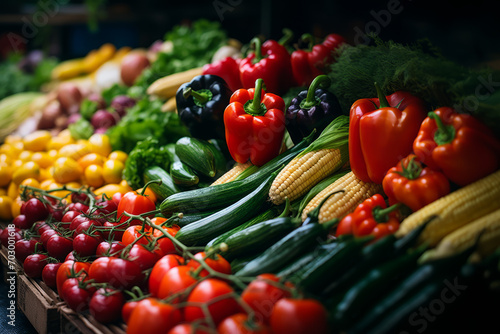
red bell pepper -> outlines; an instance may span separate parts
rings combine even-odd
[[[376,85],[379,98],[371,98],[356,100],[350,110],[349,143],[349,154],[351,169],[358,178],[365,182],[372,182],[380,184],[388,170],[397,164],[399,160],[409,155],[412,150],[412,145],[418,133],[420,125],[425,118],[427,111],[423,101],[407,92],[399,91],[385,97],[378,86]]]
[[[357,206],[353,212],[347,215],[340,221],[336,231],[336,235],[337,237],[343,234],[352,234],[356,237],[370,235],[374,235],[375,239],[378,239],[386,235],[392,234],[398,230],[400,223],[399,219],[397,215],[398,203],[388,208],[384,199],[381,194],[375,194],[375,195],[367,199]]]
[[[247,57],[241,60],[239,68],[240,72],[240,78],[244,88],[247,89],[254,87],[255,81],[260,78],[263,79],[267,93],[281,94],[287,92],[289,88],[296,85],[293,78],[290,59],[290,55],[286,47],[274,40],[268,40],[262,44],[259,38],[254,38],[251,42],[256,51],[250,53]]]
[[[309,34],[304,34],[301,39],[310,43],[308,50],[296,50],[291,55],[291,63],[293,75],[296,82],[299,86],[309,86],[315,77],[328,72],[328,67],[334,60],[334,50],[345,41],[342,36],[335,34],[331,34],[326,37],[323,43],[312,46],[312,41],[313,37]]]
[[[431,168],[442,171],[447,176],[449,180],[460,186],[467,185],[496,171],[500,165],[500,141],[495,137],[490,129],[471,115],[458,113],[450,107],[443,107],[429,113],[427,117],[422,123],[418,135],[413,144],[413,150],[422,162]]]
[[[230,103],[224,112],[224,119],[226,140],[229,151],[232,157],[236,162],[243,163],[250,161],[253,165],[261,166],[279,154],[285,130],[285,121],[284,112],[285,104],[282,98],[274,94],[270,93],[265,94],[262,89],[263,79],[256,79],[255,88],[236,90],[230,99]]]
[[[384,178],[382,183],[384,191],[388,198],[390,206],[397,203],[402,203],[410,208],[414,212],[436,200],[450,193],[450,183],[444,174],[427,167],[423,167],[414,153],[403,159],[394,167],[390,169]]]
[[[243,88],[240,78],[239,65],[241,59],[230,57],[225,58],[217,61],[203,66],[203,75],[208,74],[215,75],[221,77],[225,81],[232,92],[237,90]]]

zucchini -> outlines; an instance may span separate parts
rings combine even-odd
[[[228,170],[228,162],[225,157],[223,153],[214,145],[209,142],[206,142],[206,144],[207,148],[211,151],[214,158],[214,164],[216,173],[215,177],[221,176],[223,174]]]
[[[215,177],[216,173],[215,160],[212,150],[208,147],[209,143],[192,137],[182,137],[175,143],[175,152],[179,159],[197,172],[208,177]]]
[[[337,218],[323,224],[313,223],[301,226],[291,232],[268,248],[257,257],[248,263],[241,269],[234,274],[238,276],[255,276],[264,273],[275,273],[285,266],[302,253],[306,252],[317,243],[319,239],[324,239],[332,227],[338,223]]]
[[[262,251],[299,226],[302,220],[289,217],[279,217],[272,219],[263,221],[252,226],[246,228],[228,237],[224,242],[227,250],[221,252],[222,256],[227,259],[233,259],[245,254],[249,255],[255,253]]]
[[[194,172],[190,166],[181,161],[175,152],[175,144],[166,144],[166,150],[169,155],[169,158],[171,162],[169,171],[174,183],[184,186],[192,186],[198,184],[199,178]]]
[[[180,227],[182,227],[197,221],[215,213],[215,211],[205,211],[203,212],[193,212],[188,214],[180,213],[176,213],[172,214],[171,218],[170,218],[173,225],[177,225]]]
[[[190,190],[177,193],[165,199],[160,205],[161,212],[166,215],[176,212],[182,212],[186,213],[194,209],[200,211],[207,211],[229,206],[245,196],[266,180],[269,175],[275,171],[280,169],[290,161],[311,143],[312,135],[306,137],[298,144],[289,150],[281,154],[264,165],[256,172],[243,180],[235,181],[208,187]]]
[[[205,251],[209,251],[211,247],[212,248],[219,247],[219,245],[223,243],[229,236],[246,228],[254,225],[263,221],[274,218],[279,214],[277,205],[270,208],[260,213],[260,214],[244,223],[218,236],[207,243]]]
[[[215,237],[241,224],[247,220],[255,216],[258,211],[266,202],[271,184],[277,173],[273,173],[258,187],[237,202],[209,216],[181,228],[177,233],[175,237],[186,246],[205,245]]]
[[[153,180],[161,180],[161,183],[152,183],[148,186],[155,194],[159,200],[163,200],[168,197],[172,195],[181,191],[174,182],[170,174],[160,167],[156,166],[147,168],[144,172],[143,177],[145,184]]]

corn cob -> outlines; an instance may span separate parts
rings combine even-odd
[[[447,235],[440,241],[436,248],[429,250],[421,256],[423,259],[428,260],[447,256],[458,253],[474,245],[475,242],[478,241],[476,252],[484,257],[490,254],[498,248],[500,244],[500,209],[496,210],[461,227]]]
[[[281,205],[287,197],[291,201],[296,200],[307,192],[319,182],[341,168],[345,160],[346,152],[339,149],[320,149],[320,150],[308,152],[295,158],[281,170],[273,182],[269,192],[269,196],[274,205]]]
[[[176,100],[175,96],[170,98],[162,105],[161,110],[161,111],[166,112],[175,112],[177,107],[176,106]]]
[[[211,186],[225,183],[230,182],[234,180],[246,169],[251,166],[252,166],[251,162],[246,162],[248,163],[237,163],[228,171],[211,184]]]
[[[358,179],[352,171],[351,171],[346,174],[335,181],[320,192],[308,203],[302,212],[302,220],[305,220],[309,212],[319,205],[320,202],[327,196],[335,191],[342,190],[345,191],[332,195],[323,205],[319,214],[319,222],[322,223],[337,218],[341,219],[346,215],[354,211],[354,210],[361,202],[377,193],[382,193],[382,187],[380,184],[372,183],[366,183]]]
[[[491,212],[500,208],[500,170],[482,179],[461,188],[433,202],[408,216],[401,224],[399,229],[396,233],[396,237],[402,237],[421,224],[432,215],[438,215],[438,217],[430,222],[423,231],[420,237],[420,241],[428,242],[430,246],[435,246],[444,237],[453,231]]]
[[[195,77],[203,73],[203,67],[198,67],[186,71],[180,72],[173,74],[160,78],[155,81],[148,87],[147,92],[149,95],[153,95],[162,98],[168,99],[175,96],[178,89],[181,85],[192,80]]]

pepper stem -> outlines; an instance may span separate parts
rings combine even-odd
[[[287,28],[285,28],[282,30],[283,36],[278,42],[280,44],[284,46],[288,45],[288,43],[292,40],[293,36],[293,31]]]
[[[389,219],[388,214],[400,208],[400,203],[397,203],[387,208],[383,209],[379,206],[377,206],[373,208],[372,213],[373,217],[377,223],[383,223],[388,221]]]
[[[213,95],[210,91],[206,89],[198,90],[199,91],[194,90],[190,87],[188,87],[183,90],[183,97],[186,99],[192,96],[195,101],[196,105],[203,105],[205,104],[212,99]]]
[[[250,41],[250,47],[254,46],[253,47],[255,56],[253,60],[253,62],[254,64],[259,62],[262,58],[261,49],[262,43],[260,39],[261,38],[255,37]]]
[[[400,172],[395,172],[398,174],[409,180],[413,180],[419,178],[422,171],[422,167],[420,163],[419,163],[415,160],[415,156],[413,156],[405,167],[404,162],[403,164],[404,160],[402,161],[401,166],[402,171]]]
[[[391,107],[380,87],[377,82],[374,83],[377,92],[378,100],[379,98],[380,108],[382,108]]]
[[[304,42],[308,42],[307,52],[308,51],[310,52],[312,49],[314,41],[314,39],[312,35],[308,33],[306,33],[301,36],[301,41]]]
[[[442,122],[441,118],[434,112],[432,111],[428,113],[428,117],[434,120],[435,120],[437,126],[437,130],[434,135],[434,141],[439,145],[443,145],[452,142],[455,137],[456,132],[454,127],[451,125],[446,125]]]
[[[300,108],[303,109],[310,109],[315,106],[319,104],[321,101],[315,96],[315,92],[318,87],[320,86],[324,87],[328,87],[329,86],[331,82],[330,78],[326,75],[319,75],[313,80],[308,89],[306,99],[302,100],[300,104]]]
[[[244,108],[245,112],[253,116],[260,116],[264,115],[267,111],[267,110],[266,106],[262,103],[261,104],[262,91],[263,79],[259,77],[256,81],[255,86],[254,96],[253,100],[249,100],[245,103]]]

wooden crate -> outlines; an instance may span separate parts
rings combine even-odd
[[[17,306],[25,315],[39,334],[51,334],[60,333],[61,316],[59,310],[58,300],[54,299],[54,295],[50,295],[42,288],[38,282],[20,273],[17,278]]]
[[[61,313],[61,326],[60,333],[83,334],[126,334],[126,324],[115,324],[105,325],[98,322],[87,312],[79,313],[74,311],[65,305],[61,305],[60,309]]]

